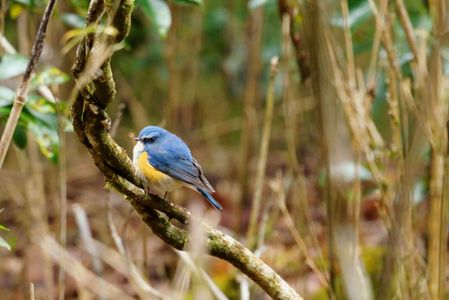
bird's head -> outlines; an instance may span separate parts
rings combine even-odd
[[[189,149],[187,145],[178,137],[174,134],[160,127],[154,126],[148,126],[143,128],[138,137],[134,139],[137,141],[137,142],[133,150],[133,157],[136,158],[145,150],[149,156],[156,152],[167,152],[176,153],[177,156],[184,157],[191,160],[191,154]]]
[[[139,135],[135,140],[139,143],[139,142],[142,143],[144,147],[147,147],[153,145],[160,144],[164,139],[167,136],[168,132],[164,129],[160,127],[156,126],[146,126],[148,127],[143,128]]]

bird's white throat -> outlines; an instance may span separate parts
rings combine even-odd
[[[133,162],[136,166],[137,165],[140,154],[142,154],[144,151],[144,144],[142,142],[138,141],[134,147],[133,150]]]

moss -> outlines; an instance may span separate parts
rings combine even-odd
[[[124,195],[131,201],[139,202],[143,209],[148,208],[154,209],[162,212],[166,215],[171,219],[175,219],[183,224],[187,224],[190,217],[190,213],[185,209],[181,207],[174,205],[166,199],[162,199],[156,196],[151,195],[147,195],[143,190],[130,183],[121,177],[117,175],[110,171],[107,175],[111,182],[110,183],[118,192]]]
[[[105,7],[104,2],[103,0],[92,0],[90,3],[88,12],[86,18],[86,24],[89,25],[97,21],[103,12]]]
[[[139,214],[141,218],[151,229],[156,235],[168,244],[175,248],[179,250],[183,250],[187,246],[188,242],[188,234],[186,230],[178,228],[172,224],[159,212],[149,207],[141,202],[136,200],[129,197],[126,197]]]
[[[98,117],[102,114],[105,114],[104,111],[98,112],[92,104],[85,111],[85,118],[90,121],[84,123],[84,130],[90,143],[97,153],[120,175],[129,181],[135,183],[140,182],[140,179],[136,175],[131,161],[125,150],[116,144],[104,127],[107,120],[104,116],[99,121]]]
[[[101,66],[101,75],[96,78],[93,82],[94,88],[94,98],[97,105],[103,109],[105,109],[114,98],[116,93],[115,84],[112,71],[110,64],[110,58]]]
[[[117,29],[118,33],[115,37],[115,43],[119,43],[119,42],[123,41],[128,34],[131,26],[131,15],[133,8],[134,4],[134,0],[121,0],[113,20],[112,25]]]
[[[79,45],[76,51],[76,54],[75,61],[71,69],[71,71],[75,78],[78,78],[80,74],[84,68],[85,64],[85,53],[86,49],[85,48],[85,44],[84,39]]]
[[[86,147],[90,148],[90,143],[89,143],[87,138],[84,133],[83,127],[82,117],[84,109],[84,99],[80,92],[78,93],[73,104],[71,108],[71,113],[72,121],[74,129],[80,140]]]
[[[229,262],[239,269],[266,291],[273,299],[302,299],[280,276],[267,265],[259,259],[250,251],[240,243],[231,237],[224,234],[214,229],[209,228],[208,235],[208,246],[211,254],[228,261]]]

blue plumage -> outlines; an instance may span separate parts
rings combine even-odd
[[[223,208],[220,203],[213,198],[208,192],[203,189],[199,188],[197,188],[197,191],[205,197],[216,209],[220,210],[224,209]]]
[[[189,187],[197,191],[201,194],[216,208],[221,210],[222,206],[210,195],[214,190],[203,174],[201,167],[197,161],[192,157],[191,152],[187,145],[177,136],[162,128],[155,126],[147,126],[141,132],[137,140],[143,144],[143,150],[148,154],[148,163],[157,170],[175,179],[180,181]],[[134,155],[141,155],[135,151]]]

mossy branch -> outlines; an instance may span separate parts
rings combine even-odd
[[[74,129],[80,140],[90,153],[96,165],[106,178],[108,185],[120,193],[134,208],[141,218],[159,238],[174,248],[181,250],[186,248],[189,242],[189,232],[178,225],[171,223],[170,219],[177,219],[180,223],[187,224],[190,218],[190,214],[187,210],[159,197],[147,195],[142,188],[142,183],[135,171],[132,163],[125,150],[117,145],[109,133],[110,127],[110,119],[104,110],[113,99],[116,91],[111,69],[109,56],[104,59],[96,77],[86,84],[82,84],[85,71],[90,59],[95,60],[98,54],[91,50],[97,47],[97,40],[101,40],[111,48],[125,38],[130,30],[133,5],[133,0],[121,0],[116,10],[112,12],[103,0],[91,0],[86,20],[86,25],[93,25],[98,23],[105,13],[111,25],[118,31],[114,38],[91,34],[85,37],[78,47],[74,64],[72,71],[77,82],[77,94],[72,106],[72,120]],[[280,276],[240,243],[231,237],[204,224],[208,239],[207,245],[210,254],[229,262],[246,274],[272,297],[276,299],[303,299]]]

